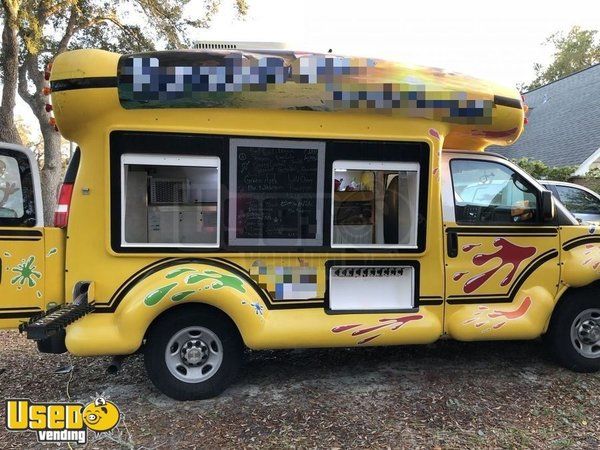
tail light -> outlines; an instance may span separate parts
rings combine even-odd
[[[54,215],[54,226],[60,228],[66,228],[68,224],[70,205],[72,197],[73,189],[73,183],[63,183],[61,186],[58,198],[58,201]]]

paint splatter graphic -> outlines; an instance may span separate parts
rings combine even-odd
[[[51,248],[47,254],[46,257],[50,257],[58,253],[58,249],[55,247],[53,248]]]
[[[477,311],[473,312],[473,317],[463,322],[463,324],[472,324],[477,328],[481,328],[483,332],[488,332],[502,328],[508,321],[517,319],[523,317],[529,310],[532,304],[531,297],[527,296],[516,309],[507,311],[496,309],[490,310],[490,308],[486,306],[479,306]]]
[[[592,244],[586,244],[584,252],[584,260],[582,264],[583,266],[590,267],[599,274],[600,272],[600,245]]]
[[[464,275],[468,274],[468,272],[455,272],[453,276],[453,281],[459,281]]]
[[[258,302],[249,302],[244,300],[240,302],[243,305],[248,305],[251,307],[255,314],[263,318],[264,314],[264,306]]]
[[[481,246],[481,243],[478,243],[474,244],[467,244],[462,247],[462,251],[464,252],[468,252],[472,250],[477,247]]]
[[[188,285],[193,285],[206,280],[212,280],[211,284],[207,286],[204,286],[204,289],[219,289],[229,287],[242,293],[246,292],[242,282],[238,277],[223,274],[210,270],[204,270],[206,271],[193,273],[187,276],[183,281]]]
[[[195,269],[183,267],[169,271],[164,277],[168,280],[174,280],[173,282],[160,287],[147,294],[144,300],[145,305],[150,306],[156,305],[177,287],[181,286],[186,289],[174,292],[170,297],[171,302],[180,302],[187,299],[195,293],[203,290],[214,289],[220,289],[228,287],[242,293],[246,292],[242,280],[234,276],[224,274],[211,270],[198,271]],[[185,274],[187,274],[181,283],[175,279]],[[205,283],[208,279],[209,283]],[[195,285],[198,285],[197,290]]]
[[[42,276],[42,274],[36,270],[35,260],[35,256],[30,256],[27,260],[23,260],[16,266],[12,268],[12,271],[18,274],[11,279],[11,284],[16,285],[23,286],[34,287]]]
[[[365,327],[364,324],[350,324],[337,326],[330,330],[334,333],[340,333],[352,330],[355,330],[350,334],[353,336],[359,336],[370,335],[364,337],[357,341],[357,345],[365,344],[379,337],[384,329],[395,331],[407,323],[422,319],[424,315],[416,314],[394,318],[383,318],[378,320],[379,324]]]
[[[486,254],[482,253],[476,254],[473,258],[472,262],[477,266],[481,266],[496,258],[500,259],[499,263],[493,268],[477,275],[467,280],[464,285],[463,289],[465,293],[472,293],[480,287],[502,268],[511,264],[512,268],[506,277],[500,282],[500,286],[507,286],[513,279],[522,263],[527,259],[533,256],[537,251],[535,247],[525,247],[514,244],[504,238],[498,238],[493,241],[493,246],[499,249],[493,253]]]

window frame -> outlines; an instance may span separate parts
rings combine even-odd
[[[272,247],[310,247],[321,248],[324,244],[324,223],[323,216],[324,208],[325,164],[326,142],[322,140],[298,140],[272,139],[237,138],[231,137],[229,141],[229,179],[228,187],[230,194],[227,223],[228,231],[227,245],[233,248],[240,247],[257,247],[261,249]],[[237,151],[239,147],[283,148],[303,150],[312,149],[317,150],[317,176],[316,199],[316,229],[315,238],[311,239],[263,238],[237,238],[236,233],[238,192],[237,187]]]
[[[531,226],[550,225],[540,216],[541,192],[539,188],[530,178],[526,176],[520,171],[510,165],[496,159],[490,158],[478,158],[456,157],[451,157],[448,161],[448,171],[450,176],[451,184],[450,182],[451,198],[452,203],[451,207],[454,218],[454,222],[458,225],[467,226],[488,226],[493,227],[516,226]],[[477,223],[458,220],[456,207],[456,195],[454,179],[454,174],[452,168],[453,163],[459,161],[467,161],[471,162],[496,164],[502,166],[519,175],[523,182],[527,183],[535,191],[537,219],[530,222],[512,222],[508,223],[502,222],[491,222]]]
[[[9,227],[30,228],[43,226],[43,216],[39,173],[37,169],[37,163],[31,153],[25,149],[15,145],[7,144],[3,144],[0,150],[0,155],[15,159],[19,168],[19,172],[23,205],[23,215],[20,217],[12,217],[0,218],[0,227]],[[25,206],[30,201],[32,207],[28,210]],[[30,214],[26,214],[29,210]]]
[[[124,153],[120,155],[120,192],[121,214],[120,221],[121,247],[128,248],[219,248],[221,241],[221,210],[222,206],[221,189],[222,182],[221,177],[221,159],[219,156],[197,155],[181,155],[159,154],[131,153]],[[167,243],[163,242],[143,243],[132,243],[126,241],[125,223],[126,203],[126,165],[145,165],[175,167],[192,167],[217,168],[217,224],[216,243]]]
[[[343,164],[343,167],[338,167],[337,169],[351,170],[398,171],[416,172],[416,189],[415,191],[416,203],[413,210],[414,215],[412,225],[415,234],[410,239],[416,243],[414,245],[398,244],[338,244],[334,243],[335,211],[335,182],[331,183],[331,205],[330,228],[330,247],[342,249],[414,249],[418,248],[419,226],[418,228],[419,214],[420,170],[420,162],[416,161],[394,161],[372,160],[345,160],[333,160],[331,166],[332,181],[335,180],[336,164]]]

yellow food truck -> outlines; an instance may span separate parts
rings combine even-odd
[[[98,50],[77,50],[57,56],[49,74],[53,112],[59,132],[77,145],[60,192],[54,227],[43,226],[39,176],[30,151],[6,144],[0,150],[0,327],[18,327],[45,352],[79,355],[128,355],[142,350],[149,378],[165,395],[184,400],[216,396],[232,382],[240,366],[244,349],[369,346],[431,343],[439,339],[476,340],[534,339],[543,336],[562,365],[586,373],[600,369],[600,229],[579,224],[538,182],[501,156],[482,152],[487,146],[514,144],[523,130],[526,109],[517,91],[442,70],[408,66],[384,60],[278,50],[224,48],[122,55]]]

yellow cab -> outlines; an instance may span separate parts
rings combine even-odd
[[[77,50],[58,55],[50,72],[51,100],[58,130],[67,139],[77,143],[59,197],[54,227],[44,227],[36,162],[29,150],[5,144],[0,147],[0,328],[19,328],[45,352],[86,356],[143,354],[149,379],[166,395],[183,401],[218,395],[231,383],[241,365],[244,349],[373,346],[432,343],[443,337],[464,341],[544,338],[561,365],[582,373],[600,370],[600,228],[579,223],[539,183],[502,156],[482,152],[487,146],[514,144],[523,130],[526,108],[517,91],[458,74],[375,59],[226,45],[203,49],[122,55],[100,50]]]

